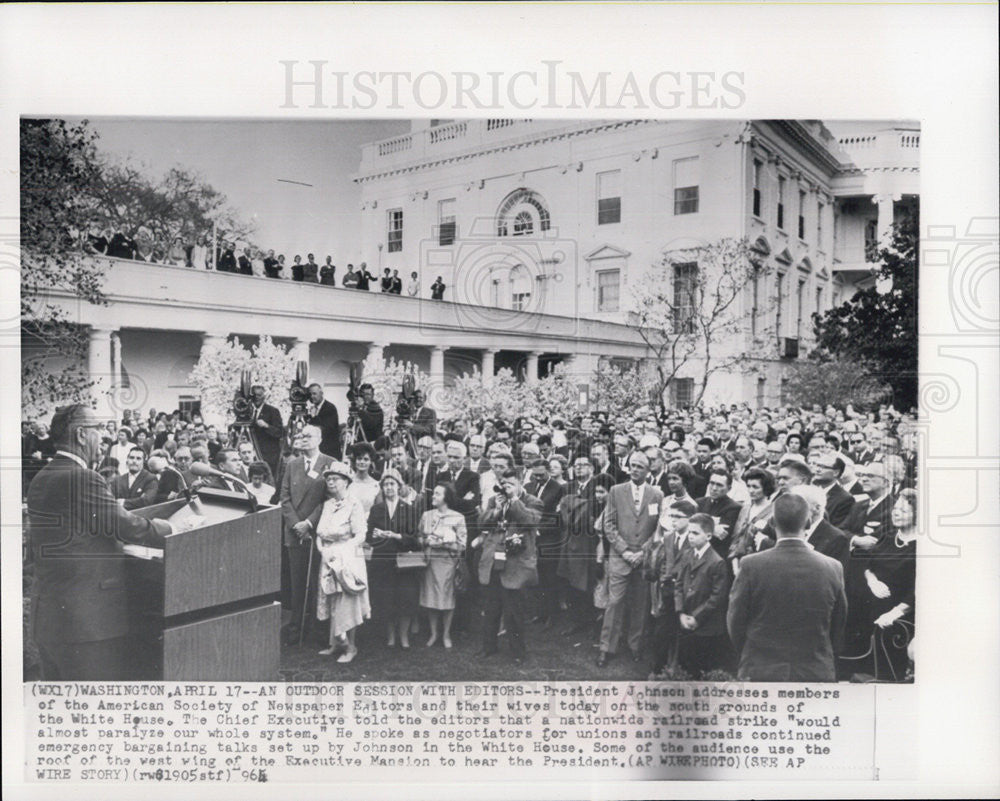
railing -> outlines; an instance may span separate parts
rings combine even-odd
[[[895,128],[870,133],[845,136],[838,139],[839,147],[860,167],[919,166],[920,132],[914,129]]]
[[[434,145],[443,142],[464,137],[467,131],[468,125],[467,121],[461,121],[456,123],[435,127],[429,129],[429,144]]]
[[[411,150],[413,142],[412,135],[408,134],[378,143],[378,153],[380,157],[399,152]]]

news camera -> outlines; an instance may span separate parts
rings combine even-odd
[[[253,408],[251,388],[252,386],[252,378],[249,370],[244,370],[241,374],[240,384],[235,393],[232,406],[232,410],[237,424],[247,424],[251,422],[253,417]]]
[[[412,417],[414,409],[416,392],[415,385],[415,381],[413,375],[407,374],[403,379],[401,390],[397,396],[396,411],[397,425],[402,425],[409,421]]]
[[[307,385],[308,377],[308,369],[307,362],[303,361],[299,361],[297,365],[295,378],[289,388],[289,400],[291,407],[291,413],[293,417],[297,415],[302,416],[306,415],[310,398]]]

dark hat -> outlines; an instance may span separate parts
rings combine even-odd
[[[50,427],[50,435],[54,442],[63,442],[67,440],[71,429],[82,427],[100,427],[102,423],[90,405],[83,404],[74,404],[60,407],[54,413]]]

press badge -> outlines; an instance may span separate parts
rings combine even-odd
[[[307,475],[309,478],[314,479],[318,478],[319,476],[318,472],[314,469],[308,472]]]
[[[506,562],[506,552],[501,550],[497,550],[494,555],[494,562]]]
[[[658,503],[653,503],[649,504],[648,509],[648,514],[652,516],[656,516],[659,514],[658,507]]]

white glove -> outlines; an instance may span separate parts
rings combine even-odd
[[[866,570],[865,575],[869,588],[876,598],[881,599],[886,599],[891,595],[889,587],[885,583],[881,581],[870,571]]]
[[[902,617],[905,612],[906,606],[901,604],[880,616],[875,621],[875,625],[883,629],[890,627],[898,620]]]

